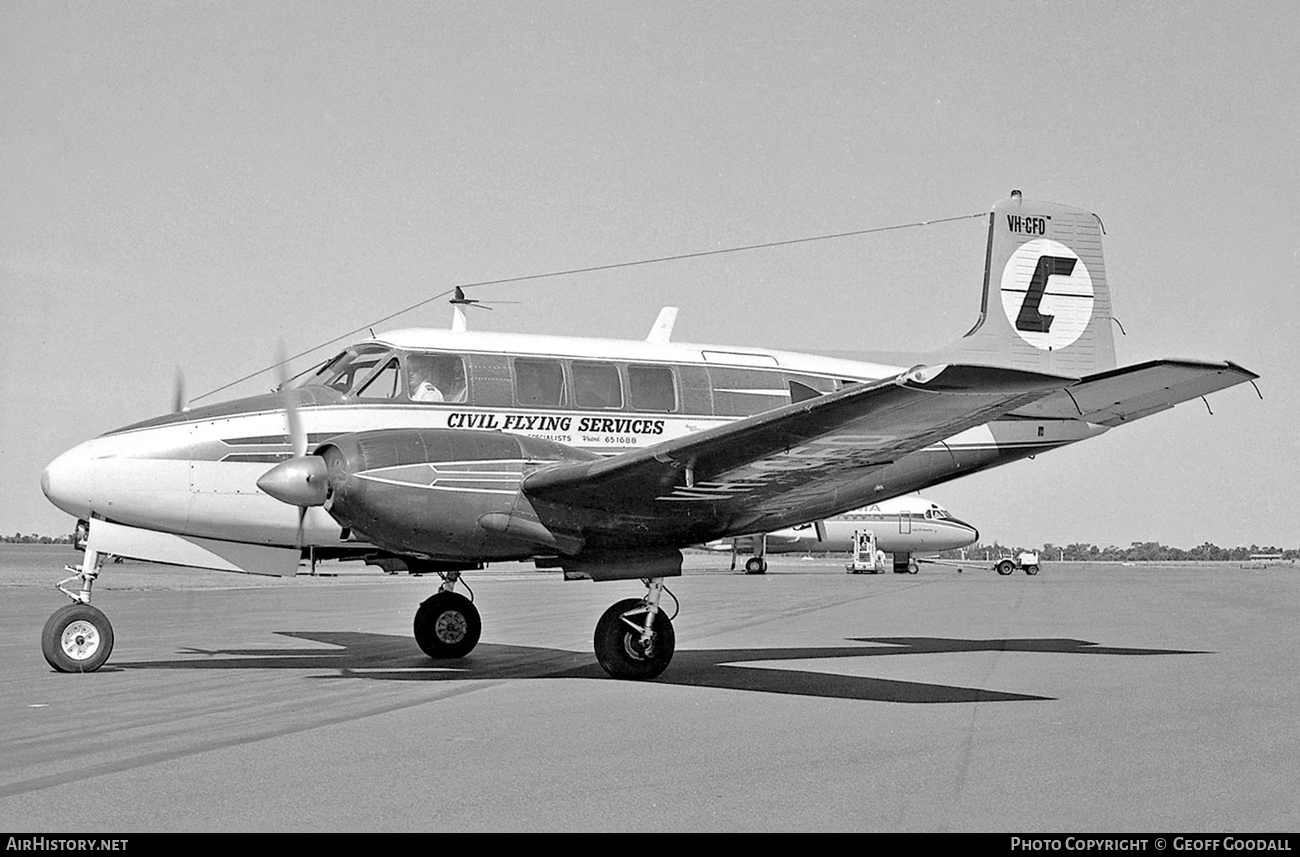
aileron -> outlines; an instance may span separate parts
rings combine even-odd
[[[1067,390],[1017,410],[1017,415],[1049,418],[1080,419],[1094,424],[1112,427],[1172,408],[1176,404],[1216,392],[1259,376],[1231,362],[1216,363],[1181,360],[1159,360],[1117,369],[1085,377]]]

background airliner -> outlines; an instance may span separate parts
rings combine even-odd
[[[913,554],[930,554],[964,547],[978,541],[979,533],[975,527],[957,518],[934,501],[913,494],[884,501],[820,521],[802,524],[765,534],[711,543],[710,549],[752,553],[745,563],[745,572],[752,574],[763,574],[768,567],[763,555],[771,553],[822,552],[848,553],[853,552],[855,533],[868,530],[875,534],[877,550],[891,554],[895,573],[916,573],[917,564]]]

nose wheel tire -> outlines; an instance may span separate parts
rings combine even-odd
[[[602,668],[614,678],[648,680],[659,676],[669,665],[675,649],[675,634],[670,620],[663,612],[657,613],[651,625],[652,633],[649,642],[645,641],[642,631],[645,622],[647,607],[642,599],[626,599],[612,605],[602,616],[596,626],[594,644],[597,659]]]
[[[418,609],[414,621],[414,636],[417,643],[428,656],[435,659],[460,658],[470,653],[479,641],[481,630],[481,619],[477,609],[470,600],[455,592],[438,592],[422,603]]]
[[[60,608],[47,620],[42,633],[42,652],[48,663],[56,670],[62,672],[92,672],[98,669],[109,659],[114,643],[114,633],[107,617],[98,609],[88,604],[76,603]]]

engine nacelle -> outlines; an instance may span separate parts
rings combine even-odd
[[[561,552],[577,552],[582,542],[564,534],[554,534],[541,524],[519,486],[524,477],[538,468],[566,461],[588,461],[598,456],[556,443],[502,432],[442,429],[387,430],[337,435],[314,452],[325,461],[329,481],[324,507],[341,525],[388,551],[445,559],[510,560]]]

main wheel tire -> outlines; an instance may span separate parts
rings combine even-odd
[[[919,569],[919,564],[914,560],[909,562],[908,567],[908,573],[914,575],[918,573]]]
[[[625,599],[614,604],[603,614],[597,624],[594,637],[594,646],[597,659],[602,668],[613,678],[648,680],[659,676],[669,665],[675,649],[675,635],[670,619],[662,612],[657,613],[652,624],[652,639],[648,645],[642,642],[640,631],[624,621],[624,614],[632,613],[643,619],[646,606],[642,599]]]
[[[1029,565],[1025,566],[1024,570],[1027,575],[1036,575],[1040,568],[1036,565]]]
[[[745,564],[745,574],[765,574],[767,570],[767,564],[765,558],[755,557],[750,557]]]
[[[1014,563],[1010,560],[1003,560],[997,564],[996,569],[998,574],[1003,575],[1009,575],[1013,573],[1014,569]]]
[[[414,634],[416,642],[429,657],[436,659],[459,658],[468,654],[474,649],[481,635],[481,619],[477,609],[470,600],[455,592],[439,592],[429,598],[420,605],[414,618]]]
[[[47,620],[42,633],[42,651],[47,662],[56,670],[63,672],[92,672],[99,669],[109,658],[114,644],[114,634],[111,624],[103,612],[88,604],[76,603],[60,608]]]

